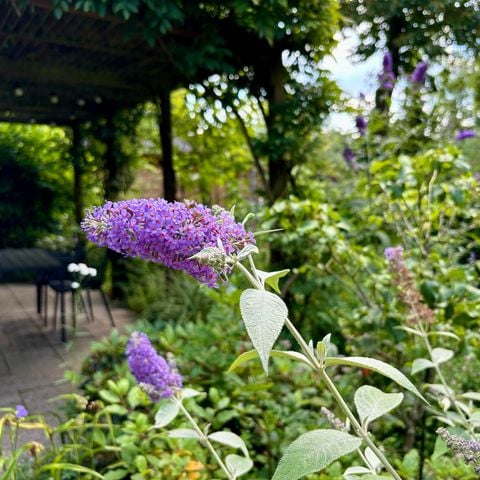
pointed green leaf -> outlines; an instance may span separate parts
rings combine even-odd
[[[181,392],[181,396],[182,400],[185,399],[192,398],[198,396],[203,395],[206,393],[198,391],[191,388],[183,388]]]
[[[246,446],[242,438],[235,434],[231,432],[225,431],[219,431],[208,435],[208,438],[214,441],[224,445],[229,446],[233,448],[240,449],[245,456],[246,457],[250,457]]]
[[[452,358],[453,358],[454,354],[455,353],[451,350],[439,347],[440,348],[434,348],[431,355],[433,363],[438,364],[436,365],[446,362]]]
[[[330,429],[323,430],[315,430],[302,435],[287,448],[271,480],[296,480],[308,474],[318,472],[340,457],[352,452],[361,445],[361,440],[347,433]]]
[[[399,385],[413,393],[424,401],[426,401],[417,389],[405,375],[397,369],[386,363],[379,360],[366,357],[330,357],[325,360],[325,366],[342,365],[369,369],[388,377]]]
[[[225,461],[227,468],[236,478],[246,473],[253,467],[253,463],[251,459],[234,454],[229,454],[225,459]]]
[[[301,353],[293,351],[288,351],[273,350],[269,353],[273,357],[283,357],[302,362],[310,366],[312,366],[306,356]],[[242,365],[253,359],[258,358],[259,356],[256,350],[250,350],[238,356],[229,368],[227,372],[232,372],[238,368]]]
[[[426,369],[434,367],[434,365],[430,360],[423,358],[418,358],[420,359],[416,359],[412,362],[411,373],[413,376],[417,373]]]
[[[271,350],[281,331],[288,316],[288,310],[285,304],[281,298],[274,294],[263,290],[247,289],[242,294],[240,300],[240,308],[243,320],[252,343],[259,355],[265,373],[268,374],[268,362]]]
[[[422,337],[423,335],[423,333],[413,328],[401,325],[402,326],[397,326],[394,328],[405,331],[411,334]]]
[[[263,284],[267,283],[273,290],[280,294],[279,283],[279,279],[287,275],[290,271],[290,269],[286,269],[279,271],[269,272],[265,272],[257,269],[256,272],[260,278]]]
[[[384,415],[399,405],[403,399],[403,393],[385,393],[374,387],[366,385],[361,387],[355,392],[354,401],[356,407],[362,424],[367,427],[370,422]]]
[[[451,332],[445,331],[432,331],[428,333],[428,336],[434,337],[435,336],[442,336],[452,338],[458,341],[460,341],[460,337],[455,334]]]
[[[153,428],[160,428],[164,427],[173,421],[178,414],[180,408],[178,404],[174,401],[167,399],[159,403],[159,408],[155,416],[155,424]]]
[[[171,430],[168,432],[168,436],[172,438],[187,438],[200,439],[199,435],[195,430],[187,428],[178,428],[180,429],[175,429]]]

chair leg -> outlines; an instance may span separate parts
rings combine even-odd
[[[60,294],[60,312],[61,334],[61,341],[65,343],[67,339],[66,334],[66,328],[65,307],[65,295],[63,291]]]
[[[40,314],[41,314],[42,310],[42,285],[41,283],[37,283],[36,285],[36,289],[37,309],[37,313]]]
[[[71,293],[72,313],[72,324],[74,332],[76,332],[76,291],[72,289]],[[81,297],[81,292],[80,294],[80,299]]]
[[[44,327],[46,328],[48,325],[48,285],[44,285]]]
[[[53,331],[55,331],[56,330],[57,318],[58,305],[59,297],[59,292],[56,292],[55,295],[55,304],[53,322]]]
[[[90,314],[90,318],[91,322],[93,322],[95,321],[94,314],[93,306],[92,302],[90,289],[88,289],[86,290],[87,294],[87,300]]]
[[[111,325],[114,327],[115,327],[115,323],[111,311],[107,298],[102,288],[99,288],[103,301],[109,317]]]

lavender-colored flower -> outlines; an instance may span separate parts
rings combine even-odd
[[[388,71],[393,72],[393,59],[392,55],[390,51],[388,51],[384,54],[383,61],[383,67],[384,71]]]
[[[352,149],[348,147],[346,147],[343,151],[343,157],[348,167],[349,167],[356,171],[358,169],[358,165],[356,161],[356,156]]]
[[[393,69],[393,59],[391,53],[387,52],[384,56],[383,61],[383,69],[379,76],[380,86],[385,90],[393,90],[395,83],[396,78]]]
[[[367,120],[362,115],[358,115],[360,116],[357,116],[355,122],[357,129],[358,129],[361,136],[365,136],[368,124]]]
[[[471,138],[476,137],[476,132],[473,130],[467,129],[465,129],[458,131],[457,134],[456,133],[455,138],[456,141],[460,141]]]
[[[424,84],[426,79],[426,76],[428,68],[428,64],[422,61],[418,63],[411,76],[411,81],[415,84],[420,86]]]
[[[442,427],[437,429],[436,433],[445,441],[449,449],[456,455],[461,455],[466,463],[472,465],[476,474],[480,474],[480,441],[476,440],[471,440],[449,433],[447,429]]]
[[[152,345],[147,335],[140,332],[134,332],[131,336],[127,346],[126,352],[128,360],[129,368],[142,389],[148,393],[152,401],[157,401],[163,398],[171,398],[174,394],[174,390],[182,388],[182,381],[181,377],[177,371],[173,360],[168,361],[158,354]]]
[[[252,232],[247,232],[242,224],[236,222],[230,213],[219,207],[210,208],[194,202],[168,202],[163,199],[135,199],[126,201],[109,202],[88,212],[81,226],[87,233],[88,240],[129,256],[136,256],[146,260],[161,263],[170,268],[185,271],[203,283],[211,287],[215,287],[220,276],[230,272],[231,266],[223,265],[221,269],[204,264],[192,257],[207,247],[216,247],[221,243],[226,255],[237,253],[248,244],[255,244]]]
[[[396,246],[398,247],[387,247],[384,252],[384,255],[388,262],[396,262],[403,261],[403,255],[404,251],[402,247],[400,246]]]
[[[28,410],[26,409],[24,405],[19,404],[19,405],[16,406],[16,411],[15,416],[16,414],[17,419],[21,419],[27,417],[29,414]]]

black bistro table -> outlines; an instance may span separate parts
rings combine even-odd
[[[42,304],[42,287],[46,285],[46,281],[52,273],[61,272],[65,267],[59,259],[46,250],[39,248],[8,248],[6,249],[0,249],[0,281],[14,281],[19,280],[26,281],[30,281],[36,284],[37,304],[37,312],[41,314]],[[65,318],[61,318],[61,331],[62,341],[66,340],[65,329]]]

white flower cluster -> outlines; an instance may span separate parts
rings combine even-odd
[[[84,263],[80,263],[78,264],[74,263],[70,263],[67,267],[68,272],[72,273],[77,274],[81,277],[88,277],[86,276],[95,277],[97,274],[97,269],[89,267]],[[72,289],[76,289],[80,288],[81,284],[77,281],[73,281],[71,285]]]

